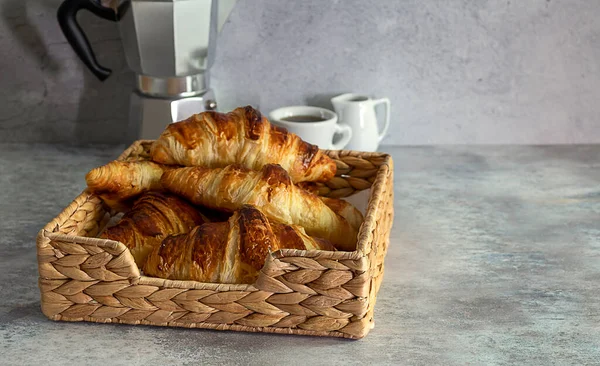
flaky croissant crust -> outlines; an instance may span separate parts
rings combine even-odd
[[[190,167],[170,170],[161,176],[161,184],[168,190],[183,197],[196,204],[218,209],[234,211],[239,209],[245,204],[250,204],[260,208],[269,218],[288,224],[295,224],[304,227],[309,235],[326,239],[332,242],[338,249],[350,251],[355,250],[358,228],[354,227],[344,218],[337,214],[316,196],[302,189],[295,187],[286,171],[278,165],[266,164],[260,172],[249,170],[239,166],[231,165],[221,169],[211,169],[200,167]]]
[[[170,235],[186,233],[196,226],[209,221],[206,217],[183,199],[173,195],[154,192],[143,194],[134,204],[132,209],[126,213],[116,225],[108,228],[101,234],[101,238],[119,241],[126,245],[131,252],[138,266],[142,268],[147,256],[154,247],[160,245],[163,239]]]
[[[86,181],[88,188],[91,192],[100,196],[107,205],[120,211],[125,211],[131,206],[131,201],[141,194],[148,191],[157,191],[162,190],[160,183],[160,178],[164,171],[173,168],[150,161],[139,160],[141,161],[113,161],[107,164],[93,169],[85,175]]]
[[[329,181],[336,173],[336,163],[315,146],[307,143],[294,134],[271,124],[259,111],[247,105],[226,114],[210,111],[194,115],[183,121],[170,124],[151,147],[151,157],[155,162],[188,166],[202,166],[210,168],[222,168],[231,164],[238,164],[248,169],[259,170],[266,164],[277,163],[287,170],[294,182],[309,181]]]
[[[284,248],[304,250],[334,250],[333,246],[327,241],[308,236],[301,227],[287,225],[271,221],[258,209],[245,204],[241,209],[235,212],[228,222],[220,223],[206,223],[195,228],[188,234],[171,236],[163,240],[162,244],[156,247],[149,256],[143,270],[146,275],[170,279],[225,283],[254,283],[269,253]]]

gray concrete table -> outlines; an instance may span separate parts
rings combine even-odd
[[[91,168],[116,157],[124,146],[83,148],[0,143],[0,364],[100,364],[145,365],[214,363],[219,364],[337,364],[360,363],[387,364],[506,364],[533,363],[600,364],[600,146],[512,147],[456,147],[386,148],[395,158],[395,217],[383,284],[377,301],[374,330],[360,342],[337,339],[119,325],[53,322],[44,318],[39,309],[34,235],[84,188],[84,174]]]

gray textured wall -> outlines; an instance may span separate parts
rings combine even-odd
[[[56,10],[61,1],[57,0],[0,0],[0,49],[2,53],[0,60],[0,141],[96,142],[105,142],[122,139],[125,132],[129,105],[129,94],[133,84],[133,74],[127,70],[121,47],[118,30],[115,25],[82,11],[78,17],[97,53],[99,61],[113,68],[113,75],[104,83],[97,81],[82,65],[66,41],[58,26],[56,19]]]
[[[600,141],[600,1],[578,0],[467,0],[345,1],[239,0],[221,32],[212,80],[221,106],[225,109],[248,103],[258,105],[265,112],[282,105],[297,104],[328,105],[328,98],[340,92],[354,91],[390,97],[393,105],[392,127],[385,143],[394,144],[467,143],[587,143]],[[126,130],[128,101],[133,75],[126,70],[116,25],[83,14],[81,19],[102,61],[114,69],[114,75],[105,83],[98,82],[82,67],[60,33],[54,16],[59,0],[0,0],[0,47],[3,55],[0,59],[0,141],[88,141],[101,142],[121,139]]]

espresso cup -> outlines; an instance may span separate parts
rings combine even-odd
[[[340,150],[346,146],[352,137],[352,129],[346,124],[337,123],[338,119],[337,115],[332,111],[324,108],[308,106],[291,106],[280,108],[272,111],[269,115],[270,122],[277,126],[286,128],[289,131],[299,136],[306,142],[316,145],[321,149]],[[341,135],[334,143],[334,135]]]

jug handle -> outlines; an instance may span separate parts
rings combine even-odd
[[[100,65],[97,61],[93,50],[85,34],[77,21],[76,16],[79,10],[85,9],[104,19],[114,21],[119,21],[118,13],[123,10],[128,2],[122,4],[123,8],[119,7],[119,11],[117,13],[112,9],[104,7],[95,0],[65,0],[59,7],[57,13],[58,22],[65,37],[78,56],[82,61],[99,80],[103,81],[110,76],[111,70]]]
[[[390,100],[387,98],[382,98],[373,101],[373,105],[376,106],[380,104],[384,104],[385,106],[385,119],[384,126],[381,133],[379,135],[379,142],[381,142],[385,136],[388,130],[390,121]]]

